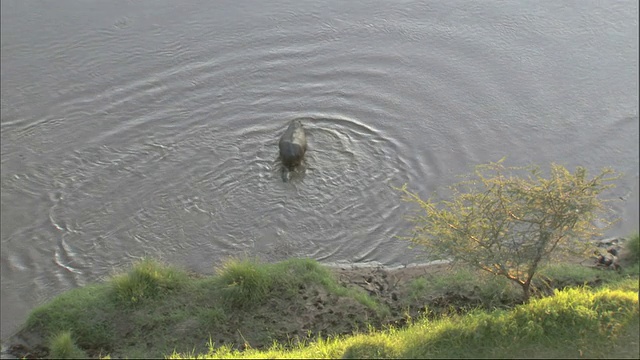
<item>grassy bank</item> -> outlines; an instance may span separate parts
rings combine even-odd
[[[220,268],[215,276],[203,277],[149,260],[137,264],[127,273],[115,276],[107,282],[74,289],[35,309],[28,318],[25,329],[19,334],[31,342],[41,340],[50,344],[70,332],[75,344],[92,356],[106,355],[134,357],[159,356],[176,351],[206,350],[209,339],[219,344],[235,344],[237,348],[243,348],[250,343],[254,346],[265,346],[272,343],[272,339],[303,338],[324,332],[330,328],[338,333],[346,333],[378,323],[388,314],[388,308],[380,304],[360,289],[341,287],[328,269],[309,259],[292,259],[276,264],[262,264],[251,259],[229,261]],[[331,313],[322,313],[322,319],[308,318],[308,314],[317,314],[312,310],[332,305]]]
[[[638,283],[636,278],[617,282],[599,289],[579,288],[557,291],[552,296],[534,300],[508,311],[472,311],[466,314],[432,320],[423,318],[403,329],[390,329],[352,336],[319,340],[288,349],[276,344],[268,350],[233,351],[228,347],[210,348],[207,354],[173,354],[172,358],[319,358],[510,358],[638,357]]]
[[[292,259],[274,264],[264,264],[254,259],[231,260],[222,265],[213,276],[200,276],[149,260],[135,264],[128,272],[116,275],[107,281],[66,292],[31,313],[24,327],[13,340],[25,345],[19,355],[66,358],[87,356],[136,357],[192,357],[198,354],[203,357],[348,357],[621,357],[638,356],[638,266],[637,235],[628,242],[623,271],[619,272],[572,264],[559,264],[542,269],[535,285],[535,298],[521,305],[520,290],[505,279],[463,268],[427,267],[423,273],[414,272],[403,281],[398,272],[371,269],[337,272],[308,259]]]

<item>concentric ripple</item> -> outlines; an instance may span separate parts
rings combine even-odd
[[[1,104],[0,134],[2,339],[16,329],[33,307],[63,291],[105,278],[145,255],[209,274],[227,256],[258,256],[271,262],[293,256],[311,257],[328,264],[379,264],[399,267],[420,260],[397,235],[405,235],[409,225],[403,217],[408,210],[391,187],[405,184],[425,196],[453,181],[476,164],[506,157],[514,164],[559,162],[567,166],[612,167],[626,174],[613,196],[624,199],[613,212],[637,220],[638,166],[638,61],[637,2],[629,1],[603,5],[595,1],[583,1],[578,9],[559,2],[520,4],[463,1],[429,2],[252,2],[87,2],[74,5],[2,1]],[[284,184],[278,159],[278,139],[293,118],[303,121],[309,146],[304,164]],[[619,235],[637,228],[638,220],[623,222],[611,235]]]

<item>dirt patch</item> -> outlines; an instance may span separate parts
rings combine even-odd
[[[408,315],[415,317],[424,306],[425,299],[410,298],[410,283],[414,280],[421,277],[430,278],[453,270],[452,264],[440,264],[422,265],[392,269],[380,267],[340,268],[333,269],[340,284],[347,287],[357,287],[362,289],[381,303],[387,305],[391,311],[391,318],[386,321],[391,324],[401,324],[405,322]]]

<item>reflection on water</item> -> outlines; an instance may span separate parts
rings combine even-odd
[[[63,4],[3,1],[1,66],[1,215],[2,338],[14,331],[32,307],[65,290],[102,279],[141,256],[156,257],[200,272],[212,272],[215,264],[226,256],[257,255],[271,262],[293,256],[308,256],[327,263],[379,263],[395,267],[420,260],[396,237],[406,231],[406,208],[389,186],[406,183],[424,196],[451,182],[474,165],[507,156],[510,164],[558,162],[566,166],[611,167],[626,174],[613,195],[625,199],[613,209],[626,219],[610,235],[623,235],[638,228],[638,4],[632,1],[603,5],[585,0],[577,8],[561,2],[505,3],[460,1],[436,3],[311,2],[235,4],[132,2]],[[304,172],[288,184],[280,181],[277,140],[290,120],[304,116],[309,145]]]

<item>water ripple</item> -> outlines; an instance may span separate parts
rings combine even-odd
[[[5,299],[47,299],[60,292],[101,278],[143,256],[161,258],[197,271],[212,272],[216,263],[229,256],[256,255],[272,261],[301,255],[332,263],[354,262],[399,265],[416,261],[405,242],[395,238],[407,229],[398,195],[391,187],[408,183],[423,196],[447,184],[475,164],[508,156],[513,163],[564,161],[567,165],[614,166],[631,175],[620,187],[621,196],[631,199],[638,172],[637,39],[637,2],[602,5],[587,1],[580,11],[557,3],[534,4],[524,12],[516,5],[466,2],[370,4],[361,2],[280,4],[162,3],[151,5],[144,3],[85,3],[69,7],[2,1],[1,185],[2,189],[2,292]],[[288,183],[282,183],[277,141],[291,119],[302,118],[310,143],[305,162]],[[3,316],[2,332],[17,325]]]

